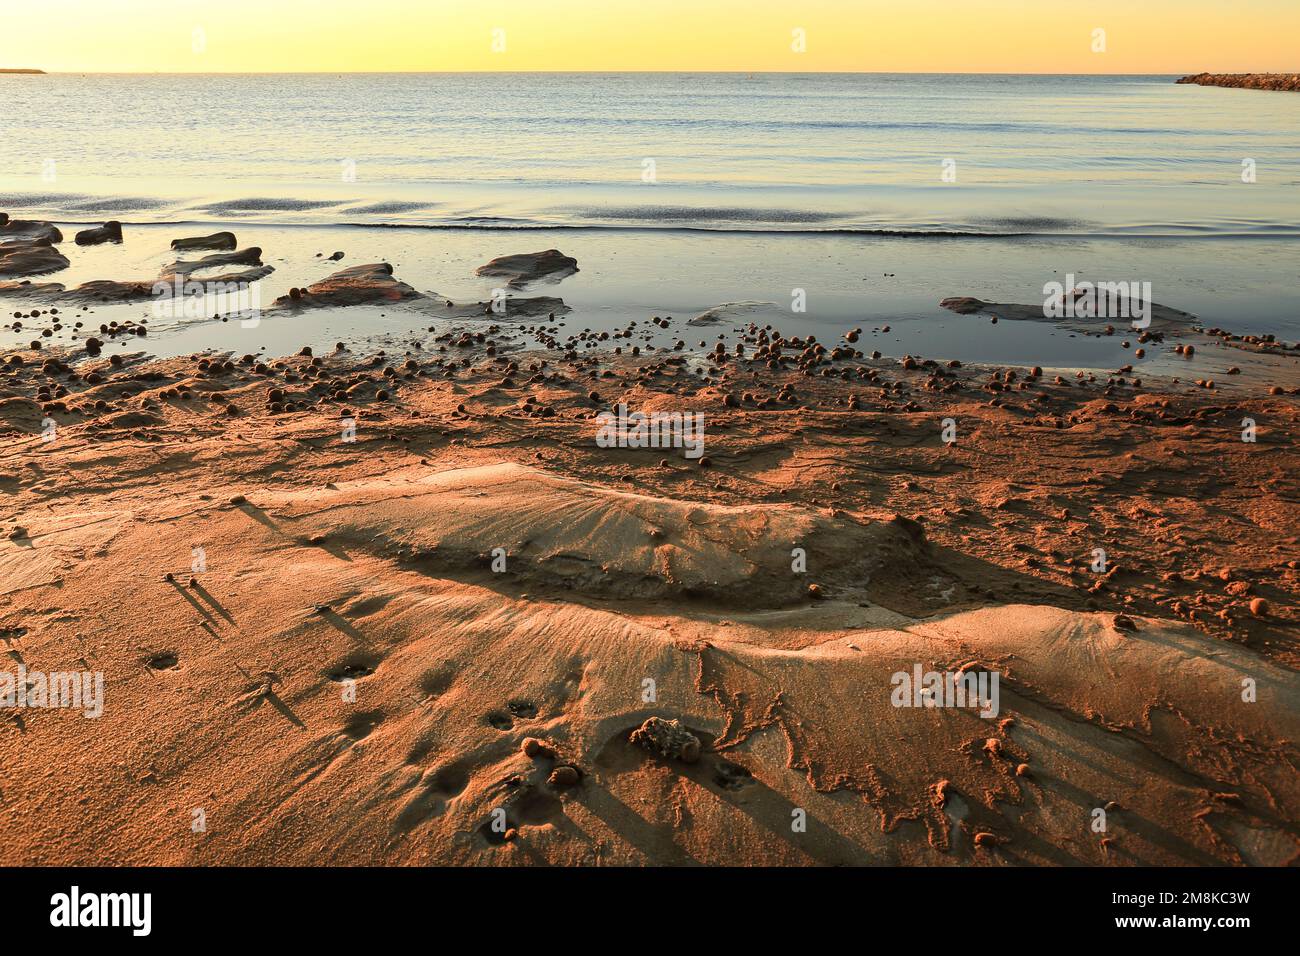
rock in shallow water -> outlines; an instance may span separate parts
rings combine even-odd
[[[102,226],[80,231],[75,236],[76,245],[98,245],[106,242],[121,243],[123,240],[121,223],[117,221],[107,221]]]
[[[0,276],[18,277],[48,274],[69,267],[69,260],[53,247],[48,239],[0,244]]]
[[[576,259],[565,255],[554,248],[540,252],[509,255],[496,258],[477,269],[476,274],[480,276],[508,278],[507,286],[518,289],[528,283],[544,277],[562,278],[578,271]]]
[[[206,236],[177,239],[171,242],[171,249],[179,251],[210,250],[219,250],[232,251],[237,248],[237,240],[234,233],[226,231],[216,233]]]
[[[52,244],[63,242],[63,236],[60,230],[50,222],[19,220],[11,220],[6,213],[0,213],[0,243],[27,240],[47,240]]]
[[[397,301],[421,297],[415,289],[394,277],[393,268],[390,263],[370,263],[345,268],[300,291],[299,297],[282,296],[275,301],[276,306],[316,307],[343,306]]]

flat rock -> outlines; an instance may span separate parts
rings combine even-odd
[[[68,259],[52,246],[49,239],[34,240],[0,244],[0,276],[16,277],[49,274],[68,267],[70,263]]]
[[[178,251],[219,250],[232,251],[237,248],[237,240],[234,232],[224,231],[205,236],[176,239],[171,241],[171,249]]]
[[[775,315],[780,313],[775,303],[752,300],[721,304],[705,311],[688,320],[688,324],[694,326],[708,326],[752,316],[769,311]]]
[[[301,291],[300,298],[289,295],[278,297],[273,305],[305,308],[332,307],[391,302],[421,298],[420,294],[410,286],[394,277],[391,263],[372,263],[348,267],[337,272]]]
[[[489,301],[447,303],[452,301],[436,294],[432,294],[419,303],[419,311],[433,318],[452,319],[491,319],[505,321],[514,319],[535,318],[566,314],[573,310],[560,298],[551,296],[507,296],[502,300],[500,309],[493,309],[493,303]]]
[[[79,304],[89,304],[97,302],[119,302],[140,300],[153,297],[156,280],[91,280],[71,290],[60,290],[54,299],[60,303]]]
[[[557,281],[578,271],[576,259],[565,255],[554,248],[539,252],[509,255],[496,258],[477,269],[475,274],[486,277],[502,277],[508,279],[507,286],[518,289],[530,282],[547,277]]]
[[[19,220],[11,220],[6,213],[0,213],[0,243],[6,243],[11,241],[47,239],[52,245],[63,241],[63,236],[60,230],[50,222]]]
[[[1093,316],[1089,315],[1057,316],[1048,315],[1044,304],[1019,304],[991,302],[972,297],[963,296],[946,298],[939,303],[941,307],[963,315],[983,314],[1005,320],[1058,323],[1066,328],[1094,332],[1107,325],[1113,325],[1117,332],[1132,325],[1134,319],[1122,316]],[[1196,317],[1190,313],[1151,302],[1149,329],[1191,327]]]
[[[235,265],[255,267],[263,267],[261,247],[250,247],[245,250],[213,254],[197,260],[178,260],[163,269],[161,277],[164,281],[173,281],[177,278],[187,279],[197,271]]]
[[[7,296],[29,298],[45,298],[63,293],[66,287],[60,283],[32,283],[29,279],[19,281],[0,281],[0,296]]]

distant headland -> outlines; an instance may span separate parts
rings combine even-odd
[[[1,68],[0,69],[0,74],[7,74],[44,75],[45,71],[37,69],[2,68]]]
[[[1281,91],[1300,91],[1300,74],[1216,74],[1203,73],[1184,77],[1175,81],[1179,84],[1192,84],[1210,86]]]

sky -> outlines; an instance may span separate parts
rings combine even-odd
[[[1300,0],[0,0],[0,67],[69,72],[613,71],[617,70],[1086,73],[1299,72]]]

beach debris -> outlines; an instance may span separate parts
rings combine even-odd
[[[691,733],[676,719],[668,720],[658,717],[650,717],[638,728],[632,731],[629,737],[629,741],[661,756],[680,760],[686,763],[694,763],[698,761],[701,753],[701,745],[699,739]]]

